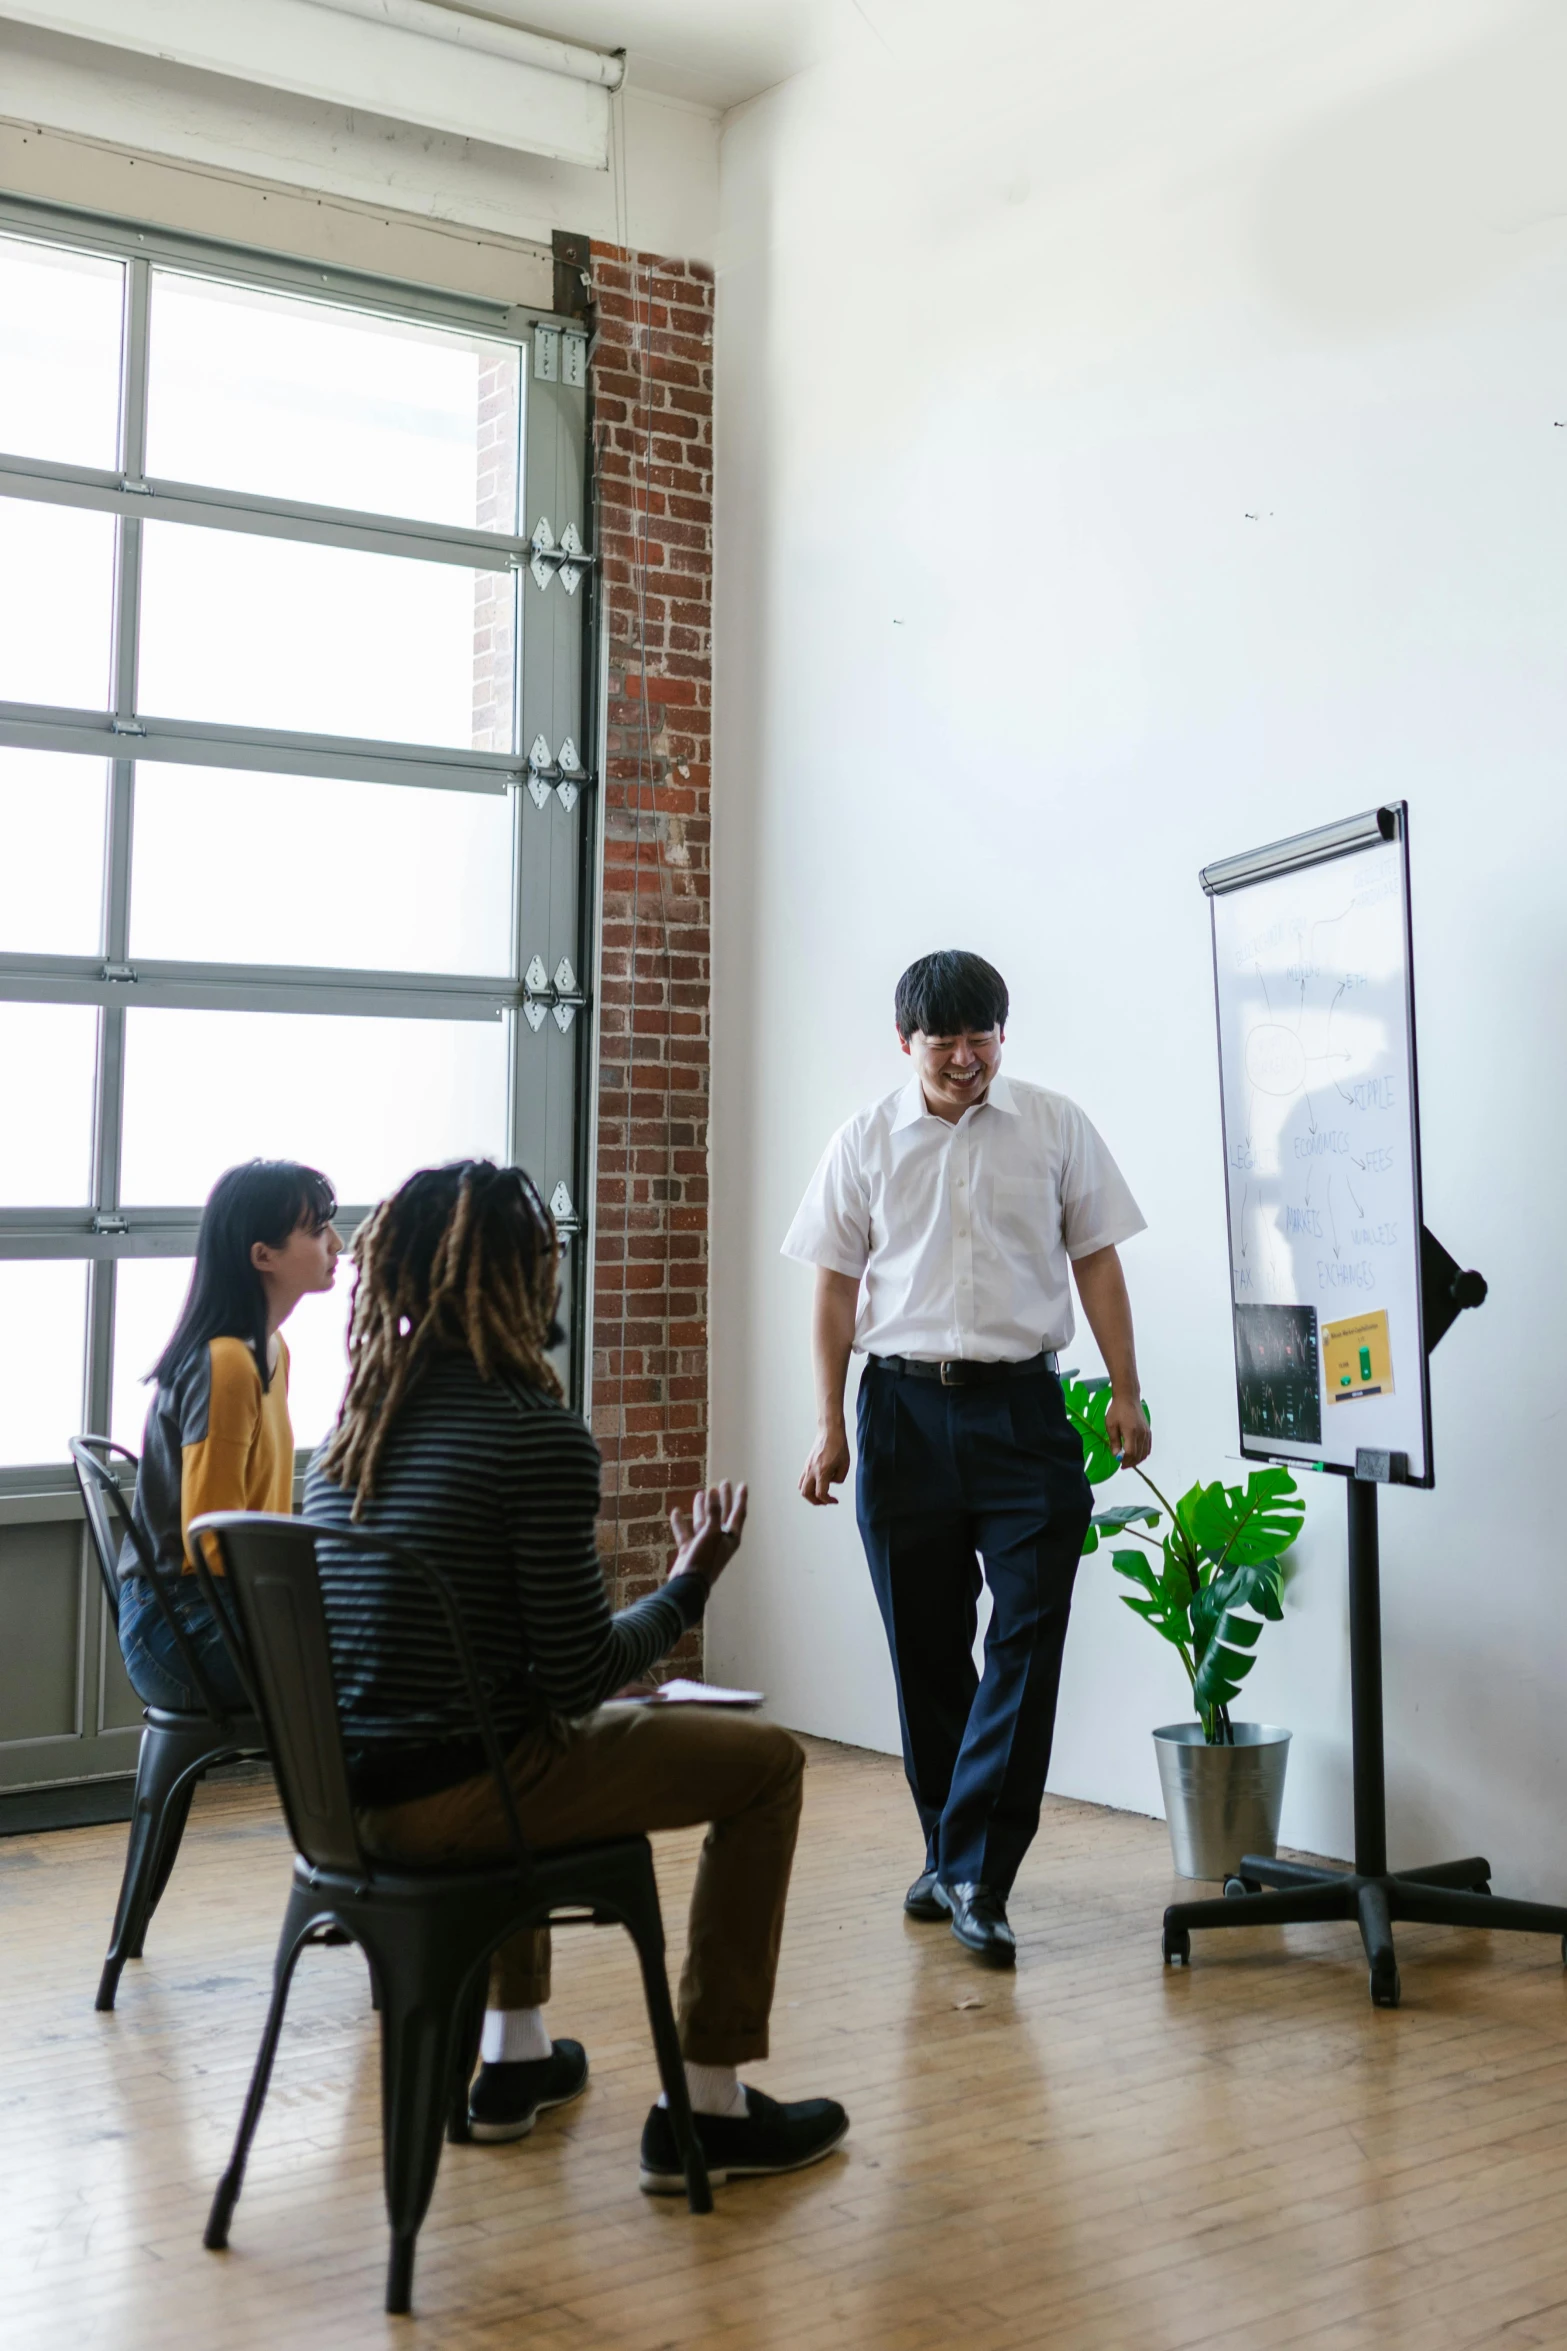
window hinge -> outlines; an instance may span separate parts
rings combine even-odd
[[[119,486],[123,494],[130,494],[147,497],[152,497],[151,483],[146,478],[122,474]]]
[[[575,525],[568,522],[557,544],[549,519],[541,516],[530,539],[529,567],[540,590],[548,590],[552,576],[558,575],[566,594],[574,594],[583,575],[597,560],[595,555],[586,550]]]
[[[118,736],[127,736],[145,738],[147,731],[145,725],[134,719],[129,719],[116,715],[112,715],[109,724],[111,734]]]
[[[128,1220],[117,1212],[100,1212],[95,1212],[91,1220],[90,1231],[95,1236],[123,1236],[129,1232]]]
[[[529,753],[527,768],[522,777],[537,807],[542,810],[546,805],[552,788],[557,791],[563,808],[570,812],[582,790],[594,783],[593,775],[583,767],[573,738],[568,736],[562,741],[558,759],[552,759],[549,741],[540,733],[535,738]]]
[[[101,966],[100,977],[102,982],[118,984],[136,984],[138,976],[133,966],[125,962],[106,962]]]
[[[557,1026],[563,1033],[570,1028],[575,1011],[586,1006],[588,997],[580,991],[569,959],[563,957],[551,981],[539,956],[535,955],[528,965],[523,982],[523,1011],[531,1029],[536,1033],[541,1029],[547,1012],[552,1012]]]

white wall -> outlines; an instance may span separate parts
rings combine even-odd
[[[1013,985],[1009,1066],[1079,1098],[1117,1150],[1152,1228],[1126,1251],[1163,1476],[1237,1475],[1204,861],[1401,794],[1411,802],[1428,1222],[1493,1288],[1434,1358],[1437,1491],[1383,1497],[1389,1794],[1394,1862],[1482,1849],[1511,1888],[1560,1894],[1567,1883],[1567,1652],[1562,1221],[1567,549],[1567,41],[1559,10],[1470,0],[1309,8],[1279,0],[971,0],[955,52],[950,8],[875,0],[858,50],[730,118],[721,161],[713,1462],[754,1482],[754,1533],[713,1609],[711,1670],[768,1686],[783,1720],[851,1742],[896,1744],[889,1674],[851,1512],[809,1513],[793,1490],[811,1436],[807,1275],[775,1252],[830,1129],[906,1070],[892,1050],[891,986],[913,954],[948,943],[983,949]],[[1266,1633],[1245,1711],[1296,1731],[1284,1836],[1338,1855],[1350,1845],[1342,1486],[1316,1480],[1285,1626]],[[1179,1664],[1122,1606],[1097,1560],[1079,1577],[1052,1786],[1157,1812],[1149,1726],[1187,1713]]]

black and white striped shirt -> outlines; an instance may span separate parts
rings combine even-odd
[[[359,1529],[400,1542],[442,1571],[455,1592],[503,1746],[546,1717],[579,1717],[649,1669],[701,1615],[709,1586],[701,1576],[683,1576],[613,1615],[594,1545],[602,1469],[597,1446],[581,1418],[537,1392],[500,1377],[486,1382],[467,1353],[437,1358],[400,1410],[385,1445]],[[440,1605],[421,1580],[324,1538],[318,1558],[354,1790],[364,1802],[385,1803],[433,1792],[484,1768],[465,1685]],[[348,1525],[353,1496],[314,1467],[305,1487],[305,1516],[318,1523]]]

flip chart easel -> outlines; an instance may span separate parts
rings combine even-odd
[[[1422,1223],[1406,803],[1396,803],[1203,869],[1212,912],[1241,1445],[1246,1457],[1313,1466],[1346,1478],[1355,1858],[1350,1871],[1248,1854],[1218,1900],[1175,1903],[1164,1912],[1164,1961],[1189,1964],[1192,1928],[1357,1921],[1376,2007],[1397,2007],[1401,1989],[1392,1933],[1394,1920],[1557,1934],[1567,1962],[1567,1908],[1494,1897],[1481,1855],[1390,1874],[1387,1864],[1377,1488],[1386,1482],[1433,1486],[1428,1355],[1463,1310],[1483,1303],[1484,1279],[1461,1268]]]

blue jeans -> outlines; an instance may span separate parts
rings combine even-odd
[[[857,1518],[895,1669],[906,1774],[926,1838],[926,1865],[950,1883],[979,1882],[1005,1897],[1037,1828],[1051,1748],[1062,1655],[1077,1564],[1092,1507],[1080,1440],[1065,1415],[1059,1380],[1049,1372],[951,1388],[869,1363],[859,1390]],[[982,1560],[994,1603],[980,1676],[972,1663]]]
[[[121,1592],[119,1636],[126,1673],[142,1703],[179,1712],[204,1712],[206,1702],[191,1680],[189,1666],[148,1583],[139,1574],[127,1580]],[[249,1705],[220,1630],[209,1607],[200,1597],[191,1578],[190,1596],[180,1592],[175,1603],[180,1621],[221,1704],[239,1713]]]

